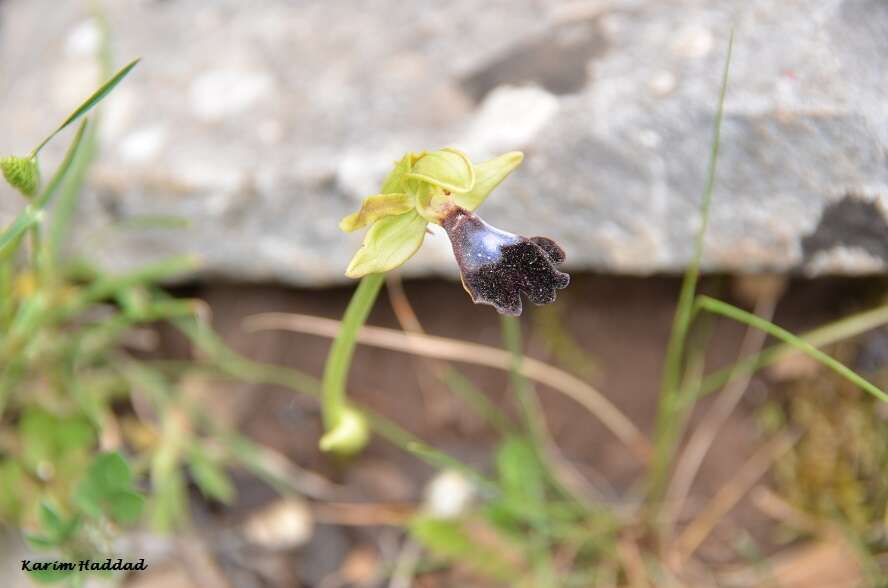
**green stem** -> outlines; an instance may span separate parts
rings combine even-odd
[[[694,254],[684,277],[666,353],[656,425],[654,454],[648,480],[648,498],[656,510],[664,492],[669,470],[681,433],[680,423],[685,421],[682,412],[691,408],[693,403],[682,400],[682,375],[685,362],[685,346],[694,311],[694,298],[699,277],[705,237],[709,222],[709,213],[715,182],[725,98],[732,54],[734,34],[732,29],[723,71],[705,184],[700,212],[701,225],[695,239]]]
[[[809,342],[766,320],[724,302],[705,296],[699,296],[696,303],[699,307],[712,313],[722,315],[763,331],[788,344],[811,357],[884,402],[888,402],[888,394],[871,383],[840,362],[819,350]]]
[[[518,317],[502,316],[501,321],[502,334],[504,343],[512,358],[510,373],[511,383],[521,409],[525,427],[535,442],[539,440],[538,416],[535,411],[536,405],[533,396],[533,392],[528,381],[523,375],[521,371],[523,359],[523,349],[521,326]]]
[[[33,276],[38,285],[45,283],[46,271],[44,260],[43,247],[42,222],[38,222],[30,229],[30,252]]]
[[[881,306],[874,309],[858,313],[802,334],[798,337],[817,348],[856,336],[862,333],[888,324],[888,306]],[[793,346],[788,343],[781,343],[744,358],[733,365],[707,375],[702,384],[700,394],[704,396],[715,391],[741,375],[748,375],[777,361],[793,351]]]
[[[378,273],[365,276],[354,293],[343,318],[341,328],[330,349],[325,366],[322,384],[322,407],[325,427],[328,431],[336,425],[346,405],[346,383],[358,333],[366,320],[384,281],[384,274]]]
[[[507,435],[514,432],[514,427],[507,416],[463,374],[448,364],[438,377],[452,391],[456,394],[473,410],[485,420],[502,435]]]

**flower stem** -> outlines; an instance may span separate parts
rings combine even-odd
[[[322,384],[322,407],[325,427],[328,431],[336,426],[346,404],[346,383],[358,332],[366,320],[384,281],[384,273],[373,273],[363,277],[350,302],[343,317],[341,328],[330,349],[325,366]]]

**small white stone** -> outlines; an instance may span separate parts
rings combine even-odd
[[[94,18],[89,18],[77,24],[68,36],[66,40],[65,49],[69,55],[78,57],[95,55],[98,51],[101,43],[101,31]]]
[[[464,474],[455,470],[445,470],[436,475],[428,484],[425,490],[424,511],[431,516],[439,518],[456,518],[463,514],[471,502],[474,495],[474,488]]]
[[[247,520],[243,527],[243,533],[248,542],[270,549],[291,549],[306,544],[313,534],[313,519],[311,511],[303,500],[293,497],[279,500],[254,514]]]
[[[123,160],[132,163],[142,163],[154,159],[160,152],[166,143],[168,134],[167,130],[161,126],[153,126],[151,127],[144,127],[133,132],[126,136],[121,143],[119,152]]]
[[[272,76],[265,72],[233,69],[218,69],[203,73],[192,82],[189,91],[189,101],[192,113],[199,119],[207,121],[217,121],[227,117],[245,112],[259,100],[272,92],[275,84]]]

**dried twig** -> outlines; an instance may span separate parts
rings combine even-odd
[[[406,525],[416,513],[416,505],[409,503],[363,503],[328,502],[314,504],[311,509],[315,520],[320,523],[344,526],[396,526],[400,527]]]
[[[578,402],[596,417],[643,461],[647,461],[651,453],[650,442],[625,415],[595,388],[564,371],[533,358],[525,358],[521,363],[520,374],[561,392]],[[487,366],[505,370],[512,370],[513,362],[510,353],[494,347],[437,336],[406,333],[397,330],[364,326],[358,334],[358,341],[363,344],[430,357]],[[333,338],[339,331],[340,321],[300,314],[274,313],[263,313],[246,318],[244,325],[247,330],[281,329]]]
[[[643,558],[635,539],[631,537],[626,537],[619,540],[617,544],[617,553],[622,563],[622,567],[627,577],[627,586],[630,588],[650,588],[650,584],[647,577],[647,573]]]
[[[712,445],[717,435],[736,407],[747,389],[752,373],[734,379],[707,411],[700,424],[691,436],[677,463],[667,494],[664,515],[670,529],[681,512],[695,478],[707,453]],[[757,329],[748,328],[742,341],[739,356],[744,357],[757,352],[762,346],[767,337],[766,333]],[[773,295],[759,300],[755,308],[756,314],[770,320],[776,306],[777,296]]]
[[[429,376],[429,373],[440,382],[444,382],[449,365],[445,361],[417,356],[415,361],[426,367],[428,371],[417,369],[417,376],[422,399],[434,423],[450,421],[452,416],[466,413],[455,410],[451,396],[436,394],[434,383]],[[409,333],[426,334],[404,290],[400,274],[396,271],[386,273],[386,292],[398,323],[402,330]]]
[[[674,547],[674,555],[678,565],[687,560],[697,549],[720,521],[770,468],[773,462],[789,450],[798,441],[799,435],[786,433],[778,435],[758,449],[742,466],[735,477],[723,486],[719,490],[707,505],[679,536]]]

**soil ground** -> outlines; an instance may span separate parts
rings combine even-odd
[[[681,280],[669,277],[632,278],[581,274],[558,300],[555,310],[561,329],[584,349],[590,381],[647,433],[653,430],[663,355]],[[322,427],[317,401],[272,387],[239,386],[207,409],[225,414],[256,440],[280,450],[297,464],[343,485],[349,501],[373,503],[415,502],[421,499],[423,485],[433,473],[431,468],[397,448],[376,438],[361,456],[348,464],[335,462],[315,449]],[[482,469],[488,467],[496,435],[478,419],[447,388],[428,376],[427,366],[416,357],[362,346],[356,353],[350,380],[350,394],[432,445]],[[245,333],[242,319],[259,312],[294,312],[339,319],[352,291],[346,288],[312,291],[264,285],[210,284],[183,288],[181,293],[202,298],[212,307],[214,325],[231,346],[254,360],[284,365],[315,375],[321,374],[330,340],[307,335],[281,332]],[[586,477],[611,491],[616,499],[632,491],[642,467],[611,434],[573,401],[550,389],[538,388],[547,423],[560,450]],[[499,318],[491,308],[472,305],[458,284],[438,279],[405,282],[404,288],[425,330],[432,334],[500,346]],[[870,303],[879,286],[874,280],[798,280],[790,281],[776,310],[775,322],[795,332],[818,326]],[[720,433],[694,486],[690,508],[706,499],[731,478],[761,440],[752,414],[769,389],[766,375],[755,376],[740,407]],[[392,538],[388,529],[321,524],[293,565],[284,566],[302,583],[311,586],[339,570],[354,551]],[[729,557],[732,531],[741,526],[768,549],[772,527],[763,514],[741,502],[702,552],[711,561]],[[234,509],[205,511],[204,523],[234,524],[274,497],[271,490],[251,477],[237,477],[241,497]],[[709,370],[735,360],[744,328],[739,324],[714,319],[708,345]],[[500,407],[510,410],[507,373],[460,364],[459,368]],[[559,362],[548,350],[551,332],[540,328],[539,309],[534,308],[522,318],[528,354],[551,363]],[[703,289],[741,305],[736,278],[711,277],[704,280]],[[399,328],[384,291],[368,322],[373,325]],[[173,337],[167,337],[166,346],[183,345]]]

